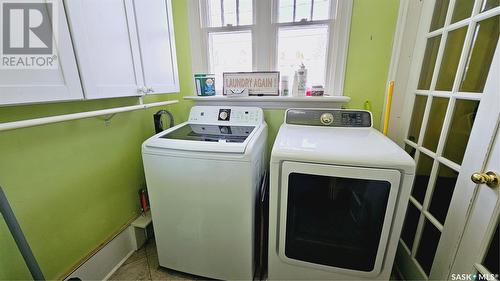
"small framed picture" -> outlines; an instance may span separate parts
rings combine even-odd
[[[223,72],[223,95],[230,96],[279,96],[279,92],[280,72],[276,71],[271,71],[267,72]]]

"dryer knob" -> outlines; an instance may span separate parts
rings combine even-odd
[[[320,118],[321,123],[324,125],[329,125],[333,123],[334,118],[333,114],[329,113],[323,113]]]

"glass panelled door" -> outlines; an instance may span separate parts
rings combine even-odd
[[[500,279],[500,262],[499,258],[500,252],[499,246],[500,240],[499,234],[500,228],[500,202],[499,177],[498,173],[500,170],[500,133],[497,127],[496,137],[490,150],[488,162],[482,170],[478,170],[474,175],[473,180],[478,184],[471,213],[464,232],[452,270],[452,274],[466,274],[475,276],[475,280],[496,280]]]
[[[399,267],[407,279],[446,279],[450,271],[473,191],[469,185],[470,169],[480,169],[485,156],[485,150],[491,139],[488,137],[496,123],[499,105],[491,103],[499,99],[492,99],[494,95],[499,95],[498,88],[493,85],[487,92],[488,84],[498,83],[499,78],[491,77],[490,69],[495,68],[500,62],[495,54],[498,48],[500,12],[499,0],[438,0],[425,2],[420,21],[409,86],[413,102],[410,106],[411,115],[408,119],[408,129],[405,141],[405,149],[417,161],[417,170],[400,241],[401,245],[398,255]]]
[[[390,170],[344,167],[290,162],[284,162],[283,167],[283,173],[282,194],[287,194],[281,198],[281,221],[286,222],[280,229],[280,256],[287,261],[295,263],[313,264],[322,269],[353,271],[374,275],[379,274],[387,242],[399,186],[400,175],[398,171]]]

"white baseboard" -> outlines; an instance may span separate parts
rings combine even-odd
[[[109,279],[125,262],[135,251],[136,250],[133,250],[128,254],[112,269],[103,279],[105,281]]]
[[[113,239],[103,247],[90,258],[82,264],[66,278],[64,279],[65,281],[71,278],[78,278],[82,280],[106,280],[133,254],[136,249],[136,245],[132,242],[134,238],[132,235],[131,226],[126,228]]]

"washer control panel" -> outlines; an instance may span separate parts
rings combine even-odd
[[[263,112],[261,108],[251,107],[230,107],[208,106],[196,106],[191,109],[189,120],[189,122],[193,123],[214,124],[229,124],[252,125],[256,125],[261,124],[264,120],[263,116]]]
[[[372,116],[370,112],[362,110],[325,109],[289,109],[286,114],[286,124],[316,126],[339,127],[372,127]]]

